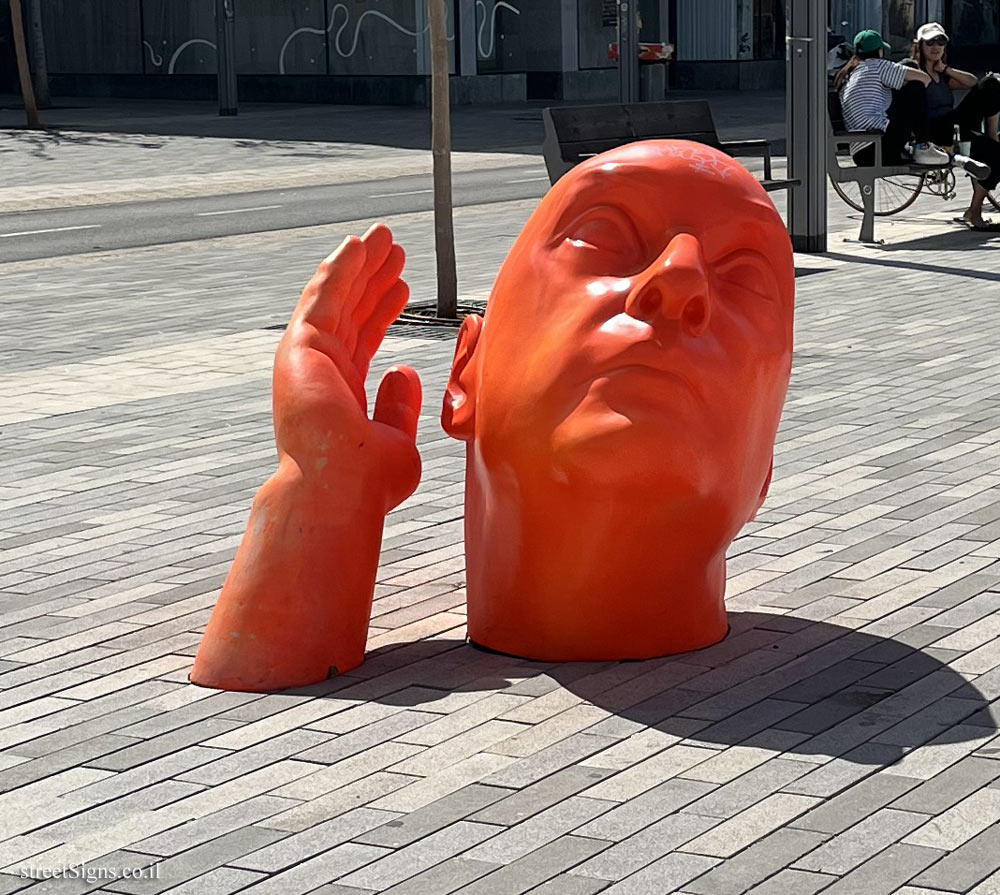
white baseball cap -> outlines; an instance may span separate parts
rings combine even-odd
[[[921,41],[926,41],[938,37],[942,37],[949,38],[942,25],[936,22],[932,22],[922,25],[917,31],[916,36],[916,40]]]

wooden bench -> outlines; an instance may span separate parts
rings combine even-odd
[[[772,175],[770,142],[763,139],[732,141],[721,141],[717,134],[708,101],[698,100],[621,104],[553,107],[542,110],[545,132],[543,152],[551,184],[555,182],[575,165],[589,157],[630,142],[647,139],[685,139],[709,145],[732,156],[762,157],[764,161],[764,188],[768,190],[786,189],[798,184],[799,180],[773,180]]]
[[[858,184],[863,210],[859,242],[875,243],[874,232],[876,181],[887,177],[907,175],[923,176],[936,168],[912,164],[896,164],[886,165],[883,160],[883,131],[849,131],[844,123],[839,95],[835,92],[828,92],[828,121],[827,164],[829,178],[837,184],[854,182]],[[874,163],[870,166],[857,166],[851,156],[851,144],[874,143]]]

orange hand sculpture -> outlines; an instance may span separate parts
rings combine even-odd
[[[405,257],[386,227],[377,224],[362,238],[350,237],[321,266],[303,293],[276,354],[273,379],[273,408],[279,467],[255,496],[246,531],[198,651],[190,679],[197,684],[229,690],[271,690],[310,684],[359,665],[363,657],[385,514],[413,492],[420,478],[420,460],[414,443],[421,400],[420,381],[410,367],[393,368],[382,378],[372,420],[368,417],[364,384],[369,364],[388,327],[406,304],[409,290],[399,278]]]
[[[465,517],[469,636],[475,643],[503,652],[546,661],[640,659],[702,648],[723,638],[728,631],[724,603],[726,548],[765,498],[771,475],[773,445],[791,369],[794,275],[791,246],[781,219],[758,182],[736,161],[704,145],[681,141],[636,142],[588,160],[560,179],[532,214],[500,271],[484,318],[467,318],[460,333],[441,421],[450,435],[468,442]]]

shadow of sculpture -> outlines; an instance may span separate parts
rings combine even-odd
[[[538,663],[481,650],[456,639],[423,641],[373,651],[359,670],[328,683],[331,698],[356,697],[384,704],[434,712],[434,703],[455,693],[496,692],[535,697],[563,688],[583,700],[606,710],[616,729],[603,731],[619,737],[651,727],[694,743],[729,746],[753,739],[754,745],[800,755],[837,756],[855,763],[889,765],[923,743],[958,743],[988,737],[998,730],[990,702],[978,689],[934,655],[933,646],[921,650],[900,642],[832,624],[758,613],[731,612],[728,638],[708,649],[663,659],[599,663]]]

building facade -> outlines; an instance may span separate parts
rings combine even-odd
[[[236,54],[241,99],[254,100],[382,103],[425,103],[428,96],[429,56],[425,0],[236,0]],[[617,67],[609,48],[616,41],[615,0],[447,0],[454,100],[461,103],[512,102],[526,99],[605,100],[617,95]],[[68,95],[206,98],[215,96],[215,0],[42,0],[48,62],[54,93]],[[673,59],[642,65],[658,67],[658,78],[644,77],[650,99],[671,88],[719,89],[779,88],[784,84],[785,0],[637,0],[641,41],[674,45]],[[830,43],[868,27],[879,28],[900,55],[905,52],[916,26],[927,20],[941,21],[953,36],[952,60],[982,69],[1000,67],[1000,0],[829,0]],[[0,53],[9,54],[9,21],[0,20]],[[0,60],[0,74],[12,89],[9,60]]]

